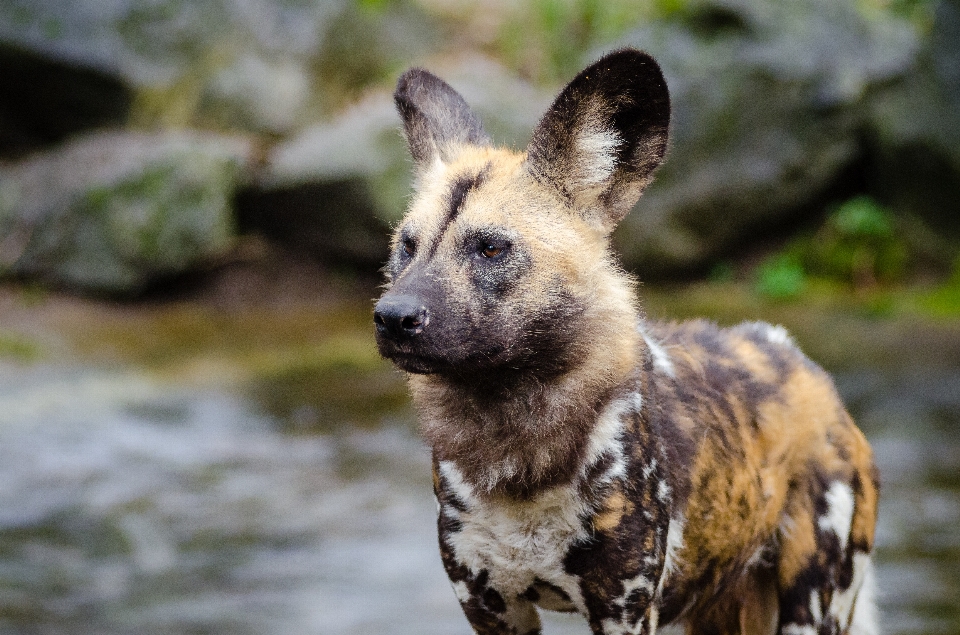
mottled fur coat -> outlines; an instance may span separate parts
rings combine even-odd
[[[493,147],[475,114],[451,87],[427,71],[413,68],[400,78],[395,97],[416,169],[415,196],[395,235],[387,270],[388,285],[374,312],[379,351],[405,371],[433,456],[441,558],[467,618],[477,633],[527,635],[540,632],[538,609],[581,612],[595,634],[654,633],[658,624],[680,623],[691,633],[874,634],[871,559],[877,503],[877,478],[869,446],[841,404],[830,378],[800,352],[782,328],[756,322],[724,330],[704,321],[675,324],[650,323],[640,318],[633,281],[610,254],[609,234],[639,198],[666,151],[670,108],[667,86],[655,60],[638,51],[621,49],[584,70],[557,96],[522,153]]]

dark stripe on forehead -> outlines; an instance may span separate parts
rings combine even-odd
[[[450,191],[447,214],[429,251],[429,257],[433,256],[449,226],[457,217],[463,208],[464,202],[468,194],[482,183],[490,169],[492,164],[488,163],[481,171],[474,175],[461,175],[454,182]]]

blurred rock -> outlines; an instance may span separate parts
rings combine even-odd
[[[393,69],[429,47],[433,36],[431,23],[413,2],[355,3],[350,0],[101,0],[8,0],[0,4],[0,44],[7,43],[46,59],[82,66],[119,81],[135,93],[132,117],[139,126],[205,127],[226,130],[242,130],[281,135],[318,120],[334,112],[366,86],[390,75]]]
[[[398,212],[405,195],[402,182],[406,176],[404,150],[391,100],[387,93],[377,93],[365,99],[331,122],[310,127],[289,140],[278,143],[268,154],[258,181],[241,192],[237,199],[238,220],[242,231],[259,233],[327,262],[336,263],[344,262],[374,269],[386,253],[389,232],[387,219]]]
[[[901,81],[883,88],[871,102],[871,132],[874,154],[868,177],[879,198],[898,211],[919,217],[938,232],[955,240],[960,239],[960,107],[960,2],[955,0],[938,4],[931,30],[924,41],[915,70]]]
[[[495,140],[521,149],[554,92],[536,89],[493,61],[464,52],[431,60],[442,30],[421,0],[357,3],[346,0],[9,0],[0,3],[0,126],[0,155],[15,156],[40,143],[59,143],[77,130],[129,120],[136,128],[200,128],[250,131],[275,142],[258,174],[242,184],[235,213],[240,229],[260,232],[323,259],[371,267],[383,261],[390,228],[402,214],[411,187],[410,165],[388,88],[398,72],[419,62],[452,83],[478,111]],[[941,2],[930,32],[900,17],[885,3],[850,0],[689,0],[678,4],[672,17],[642,26],[618,43],[648,50],[661,62],[670,84],[674,109],[671,151],[656,181],[614,237],[627,265],[648,279],[697,271],[732,253],[755,236],[784,231],[826,203],[866,192],[894,210],[960,235],[960,17],[957,0]],[[56,196],[73,201],[81,190],[49,175],[50,188],[34,184],[15,196],[9,184],[29,180],[24,174],[75,160],[49,154],[5,171],[2,213],[22,221],[24,208],[62,209],[76,204],[22,203]],[[237,181],[218,160],[199,169],[197,179],[229,193]],[[50,264],[15,271],[68,281]],[[0,251],[9,274],[25,253]],[[192,170],[185,164],[168,168],[179,180]],[[132,167],[121,179],[150,181]],[[108,134],[64,147],[71,153],[91,142]]]
[[[389,225],[374,213],[377,207],[371,196],[370,182],[358,177],[292,184],[284,188],[265,190],[254,188],[244,189],[236,199],[240,232],[262,235],[297,253],[307,255],[320,262],[333,265],[347,265],[373,272],[383,263],[388,250]]]
[[[371,94],[333,121],[309,127],[300,134],[273,147],[257,184],[239,197],[239,213],[242,228],[261,232],[332,262],[342,261],[373,267],[385,261],[391,225],[402,216],[412,183],[411,164],[390,92],[380,91]],[[429,65],[431,70],[452,84],[480,114],[486,127],[496,141],[522,148],[552,96],[518,79],[496,63],[481,57],[467,57]]]
[[[149,126],[207,126],[279,133],[306,119],[310,106],[309,58],[323,45],[325,31],[349,3],[344,0],[327,0],[305,3],[294,0],[152,0],[12,0],[0,4],[0,42],[8,42],[48,59],[81,65],[116,79],[137,95],[132,113],[138,124]]]
[[[33,52],[0,43],[0,158],[15,158],[42,147],[62,141],[70,135],[87,129],[122,124],[129,113],[133,93],[126,84],[115,76],[75,64],[46,58]]]
[[[168,80],[215,53],[228,57],[232,51],[249,51],[265,54],[271,53],[301,59],[322,46],[328,24],[351,3],[346,0],[318,0],[307,2],[296,0],[97,0],[8,0],[0,5],[0,39],[55,58],[82,63],[122,77],[136,84],[145,85]]]
[[[710,0],[692,3],[679,17],[644,26],[620,42],[649,51],[662,64],[671,92],[673,108],[671,149],[657,179],[617,232],[616,242],[627,263],[649,278],[700,268],[758,234],[789,223],[840,188],[847,173],[863,156],[862,133],[867,121],[865,106],[872,90],[910,75],[917,59],[918,38],[912,25],[888,13],[862,14],[855,3],[832,0]]]
[[[184,133],[148,134],[105,132],[90,135],[0,170],[0,275],[38,279],[71,289],[110,294],[134,294],[157,279],[182,273],[224,252],[231,245],[233,234],[232,197],[252,154],[251,144],[243,139]]]
[[[269,61],[248,53],[240,55],[227,66],[214,73],[204,95],[204,99],[209,102],[210,110],[217,110],[218,119],[230,127],[273,132],[279,132],[291,130],[301,117],[310,97],[310,80],[305,68],[300,64],[281,60]]]

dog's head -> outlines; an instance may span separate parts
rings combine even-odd
[[[379,352],[406,371],[464,380],[522,371],[549,378],[575,366],[596,343],[598,333],[625,325],[632,333],[635,314],[632,286],[609,252],[609,234],[636,202],[666,152],[670,108],[668,91],[658,64],[646,54],[632,49],[611,53],[577,75],[544,114],[523,154],[493,147],[476,115],[453,88],[423,69],[411,69],[400,78],[394,95],[417,172],[416,191],[408,212],[397,229],[386,269],[388,284],[374,311]]]

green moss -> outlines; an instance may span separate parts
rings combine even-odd
[[[239,174],[239,167],[234,160],[185,150],[147,165],[141,170],[116,183],[89,189],[77,200],[75,212],[70,218],[72,227],[52,226],[47,229],[52,241],[59,240],[63,245],[47,265],[59,277],[73,284],[123,293],[135,292],[152,278],[185,270],[199,261],[222,253],[231,243],[233,236],[232,218],[229,207],[229,198]]]
[[[35,361],[41,357],[41,347],[35,342],[21,335],[6,331],[0,330],[0,359],[11,359],[15,361],[26,362]]]
[[[626,0],[536,0],[512,5],[509,14],[502,22],[494,44],[495,52],[511,66],[520,69],[523,73],[544,84],[556,84],[569,78],[581,69],[583,52],[613,41],[637,24],[677,11],[684,3],[679,0],[660,0],[653,2],[634,2]]]
[[[122,258],[132,258],[143,263],[149,263],[160,270],[177,267],[194,261],[203,254],[204,249],[223,249],[229,244],[232,234],[227,196],[232,191],[239,168],[232,162],[185,153],[164,163],[146,167],[144,171],[114,187],[103,207],[114,247]]]
[[[368,369],[378,368],[381,363],[373,341],[369,306],[247,308],[236,311],[224,311],[211,306],[183,303],[145,309],[134,316],[125,314],[101,318],[95,323],[85,322],[75,338],[75,344],[80,354],[91,358],[140,366],[162,373],[177,374],[218,370],[243,377],[268,376],[292,368],[327,365],[345,360]]]
[[[408,402],[406,386],[400,375],[385,363],[377,360],[373,368],[366,359],[328,357],[314,360],[304,365],[294,366],[257,378],[252,384],[250,393],[261,407],[277,421],[283,431],[295,434],[330,433],[342,428],[369,427],[379,426],[388,415],[401,416],[407,414]]]
[[[848,282],[856,286],[870,286],[879,283],[894,283],[904,279],[909,261],[910,248],[896,231],[896,221],[891,212],[868,197],[862,196],[850,200],[838,207],[829,217],[821,229],[811,238],[801,242],[796,247],[801,256],[805,269],[809,274]]]
[[[755,289],[760,296],[774,300],[788,300],[798,297],[803,291],[806,285],[806,274],[800,261],[796,256],[788,253],[775,255],[764,262],[757,268],[756,275]]]
[[[232,313],[193,304],[171,305],[153,308],[133,317],[126,314],[94,324],[86,322],[77,345],[82,355],[145,368],[179,381],[225,383],[248,395],[285,432],[295,434],[329,433],[346,426],[372,427],[380,425],[386,416],[409,420],[407,391],[402,376],[380,357],[375,345],[369,307],[358,302],[337,307],[313,307],[247,308]]]
[[[921,294],[918,304],[923,311],[932,316],[940,318],[960,318],[960,256],[958,256],[955,263],[953,273],[949,279],[929,292]]]

